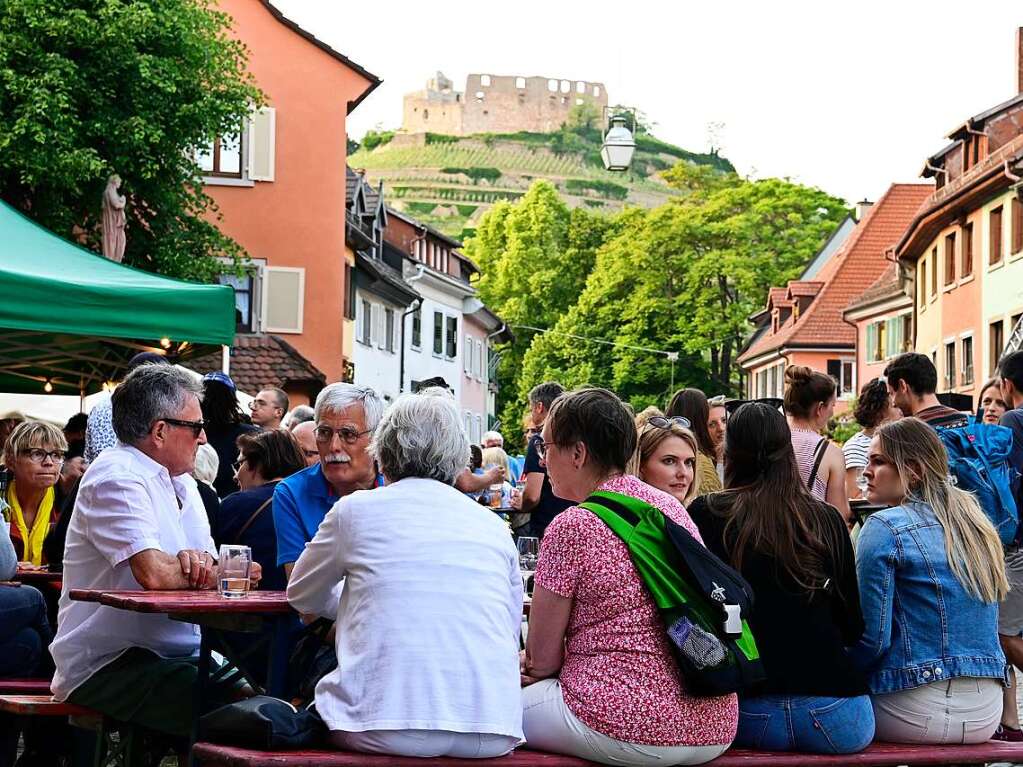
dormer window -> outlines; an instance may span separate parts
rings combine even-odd
[[[778,308],[774,308],[771,313],[772,323],[772,332],[777,333],[779,329],[779,323],[780,313]]]

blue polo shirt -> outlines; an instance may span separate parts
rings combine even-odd
[[[339,499],[323,475],[320,462],[296,473],[279,482],[273,493],[272,509],[277,541],[277,566],[296,562],[306,543],[312,540],[321,522],[327,513]]]

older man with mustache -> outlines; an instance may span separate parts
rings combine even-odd
[[[373,458],[367,450],[373,433],[383,414],[384,403],[372,388],[345,383],[335,383],[324,388],[317,397],[315,405],[315,438],[320,460],[313,465],[281,481],[274,491],[272,507],[277,537],[277,564],[283,567],[288,578],[296,560],[313,537],[326,514],[339,499],[361,489],[372,488],[376,482],[377,473]]]

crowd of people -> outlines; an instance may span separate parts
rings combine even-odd
[[[254,585],[288,593],[296,642],[315,618],[334,623],[325,640],[335,656],[314,680],[316,709],[337,748],[411,756],[494,757],[521,745],[611,764],[702,764],[733,745],[768,750],[848,755],[876,740],[940,744],[1023,739],[1016,710],[1013,665],[1023,666],[1023,562],[1018,525],[1023,465],[1023,351],[1002,359],[998,377],[981,388],[976,413],[963,413],[938,402],[934,366],[926,355],[903,354],[861,389],[853,414],[862,430],[840,446],[826,436],[839,397],[835,379],[804,367],[788,367],[784,401],[735,401],[688,388],[637,414],[609,390],[542,383],[529,392],[522,464],[495,431],[470,446],[454,399],[440,387],[385,403],[370,387],[332,383],[308,406],[291,409],[286,392],[267,386],[244,413],[228,375],[212,373],[203,379],[141,355],[107,402],[62,430],[41,422],[0,423],[9,534],[0,540],[0,580],[11,578],[16,565],[63,567],[63,590],[56,605],[33,587],[0,588],[0,675],[53,675],[53,695],[174,737],[187,738],[193,716],[199,628],[160,616],[126,612],[68,598],[71,589],[214,588],[219,543],[251,546]],[[700,694],[688,684],[658,604],[637,568],[629,543],[587,505],[596,496],[679,526],[745,580],[755,597],[747,621],[764,678],[727,694]],[[1015,524],[1008,535],[981,495],[962,486],[948,434],[964,429],[1004,437]],[[515,539],[541,539],[534,576],[524,585]],[[225,704],[253,691],[232,681],[214,687],[208,704]],[[18,741],[14,721],[1,721],[0,765]],[[526,640],[521,642],[524,586],[532,586]],[[485,508],[476,498],[499,486],[499,509]]]

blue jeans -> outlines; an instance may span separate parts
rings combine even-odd
[[[47,618],[47,610],[45,600],[40,592],[29,586],[0,586],[0,677],[31,677],[39,672],[46,649],[52,638]],[[6,767],[14,763],[20,727],[16,716],[0,715],[0,767]]]
[[[773,751],[831,754],[849,754],[863,750],[872,741],[874,734],[874,717],[870,697],[866,695],[848,698],[802,696],[766,695],[739,699],[740,715],[735,745],[744,748]]]

